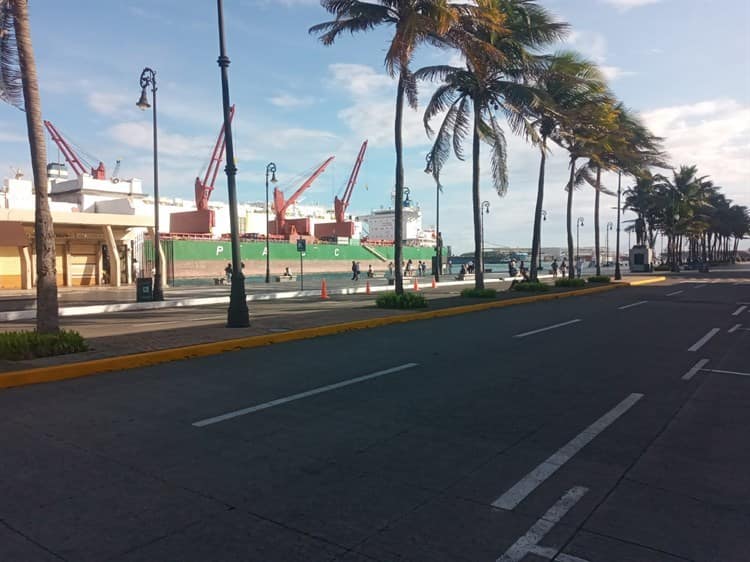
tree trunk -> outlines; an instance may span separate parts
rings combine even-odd
[[[567,227],[568,256],[569,266],[569,278],[575,278],[575,273],[574,250],[572,228],[572,208],[574,184],[576,158],[571,158],[570,165],[570,178],[568,187],[566,215]]]
[[[474,227],[475,249],[475,289],[484,289],[484,270],[482,246],[483,238],[482,211],[480,201],[479,174],[480,176],[480,146],[479,129],[480,113],[475,104],[474,111],[473,144],[472,165],[472,194]]]
[[[403,76],[400,72],[398,81],[395,122],[396,177],[395,188],[395,219],[394,234],[395,290],[396,294],[403,294],[403,271],[402,266],[403,256],[402,252],[403,234],[403,197],[404,179],[403,156],[402,126],[404,97],[404,83]]]
[[[599,222],[600,200],[600,191],[601,167],[597,166],[595,197],[594,222],[595,242],[596,275],[601,276],[600,251],[600,233]]]
[[[544,193],[545,168],[546,160],[546,137],[542,137],[540,166],[539,170],[537,198],[534,219],[531,260],[530,275],[532,281],[538,281],[538,273],[537,271],[538,257],[541,251],[541,231],[542,213]]]
[[[11,4],[23,86],[23,92],[35,192],[35,239],[37,286],[37,331],[41,333],[53,333],[59,331],[58,298],[56,280],[55,249],[55,237],[51,213],[49,208],[46,164],[47,159],[40,97],[26,0],[11,0]]]

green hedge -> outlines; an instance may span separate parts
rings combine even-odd
[[[594,276],[588,277],[588,282],[593,283],[610,283],[612,279],[608,276],[604,275],[597,275],[599,276]]]
[[[40,334],[35,331],[31,332],[10,332],[0,333],[0,359],[13,360],[19,360],[67,354],[85,351],[88,349],[88,345],[80,334],[74,331],[62,330],[56,333],[48,334]]]
[[[585,286],[585,280],[581,278],[563,278],[555,280],[555,287],[581,287]]]
[[[376,304],[378,308],[401,309],[405,309],[424,308],[428,306],[425,298],[422,294],[411,292],[406,292],[402,295],[398,295],[393,292],[387,292],[380,295],[376,298]]]
[[[540,282],[520,282],[513,285],[511,289],[515,291],[528,292],[544,292],[549,290],[549,286],[547,284]]]
[[[480,289],[472,288],[468,288],[461,291],[461,296],[471,298],[496,298],[497,294],[497,290],[490,288]]]

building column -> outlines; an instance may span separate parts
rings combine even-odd
[[[64,286],[68,287],[72,286],[72,254],[71,242],[69,241],[63,244],[63,259],[64,281]]]
[[[29,246],[20,246],[18,247],[21,269],[21,289],[33,289],[33,284],[32,280],[33,270],[31,256]]]
[[[109,260],[109,270],[110,286],[121,287],[120,263],[121,264],[119,252],[110,224],[103,226],[106,243],[107,241]]]
[[[98,244],[97,249],[97,259],[95,273],[95,285],[101,285],[102,283],[101,278],[102,280],[103,260],[103,255],[102,244]]]
[[[133,283],[133,272],[132,255],[132,251],[129,244],[125,248],[125,253],[126,283],[129,285]]]

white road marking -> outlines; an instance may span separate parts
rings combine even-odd
[[[649,301],[641,301],[627,305],[619,307],[618,306],[618,310],[624,310],[633,307],[638,306],[644,304],[645,304]]]
[[[538,520],[532,526],[525,535],[519,538],[496,562],[519,562],[534,548],[583,496],[589,490],[585,487],[577,486],[567,492]]]
[[[733,333],[743,325],[741,324],[737,324],[728,330],[728,333]]]
[[[521,338],[561,327],[576,323],[581,321],[581,319],[575,319],[573,320],[553,325],[543,328],[515,335],[513,337],[517,338]]]
[[[713,328],[705,335],[687,350],[693,352],[697,351],[704,345],[721,330],[718,328]]]
[[[542,483],[572,458],[576,454],[640,400],[645,395],[638,393],[633,393],[589,426],[530,472],[492,503],[493,507],[509,510],[513,509],[519,504]]]
[[[704,371],[723,374],[730,374],[735,375],[746,376],[750,377],[750,373],[737,372],[733,371],[722,370],[712,369],[701,369]]]
[[[533,554],[549,560],[554,560],[557,562],[589,562],[588,560],[564,553],[558,553],[558,549],[536,545],[529,547],[528,554]]]
[[[674,296],[680,294],[684,292],[684,290],[680,290],[676,291],[666,294],[666,296]]]
[[[736,310],[731,314],[734,316],[738,316],[747,309],[747,305],[742,305]]]
[[[682,376],[682,380],[689,380],[706,365],[709,361],[709,359],[701,359],[686,373]]]
[[[204,419],[191,424],[196,427],[203,427],[259,411],[267,409],[283,404],[326,392],[401,371],[418,366],[418,363],[409,363],[399,366],[325,386],[316,388],[311,390],[238,410],[210,418]]]
[[[697,289],[705,287],[706,284],[704,283],[705,284],[700,284],[695,286],[695,287],[692,288]]]

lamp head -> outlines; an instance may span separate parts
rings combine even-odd
[[[272,172],[271,183],[275,184],[279,182],[278,181],[275,174],[276,170],[274,169]]]
[[[151,106],[149,103],[146,90],[146,87],[142,87],[142,92],[140,98],[136,104],[137,107],[144,111],[150,108]]]

